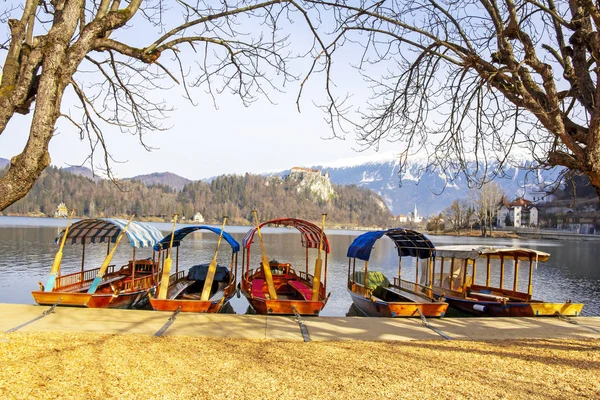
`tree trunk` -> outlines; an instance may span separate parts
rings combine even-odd
[[[12,158],[7,173],[0,180],[0,210],[4,209],[26,195],[39,177],[42,172],[50,163],[50,156],[48,150],[49,142],[53,135],[55,125],[59,115],[60,105],[66,84],[59,79],[59,71],[64,61],[65,47],[57,42],[49,47],[43,63],[43,70],[37,92],[35,109],[30,130],[29,138],[22,153]]]

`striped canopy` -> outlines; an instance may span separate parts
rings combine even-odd
[[[175,231],[173,241],[173,247],[176,247],[180,245],[182,240],[189,234],[195,231],[200,230],[207,230],[219,235],[221,234],[221,229],[219,228],[207,226],[188,226]],[[239,243],[229,234],[223,230],[223,239],[232,247],[232,251],[235,253],[239,251],[240,247]],[[168,249],[170,245],[171,237],[170,233],[161,240],[153,247],[157,251],[161,249]]]
[[[98,219],[84,219],[72,224],[69,230],[67,238],[65,243],[72,244],[106,243],[108,242],[115,243],[121,231],[128,222],[122,219],[112,219],[100,218]],[[158,229],[148,224],[142,222],[132,221],[127,229],[126,234],[129,240],[131,247],[138,248],[149,247],[153,246],[162,239],[163,235]],[[65,231],[64,230],[55,238],[55,243],[59,244]]]
[[[408,256],[417,257],[423,259],[431,257],[435,254],[435,249],[433,243],[424,235],[416,231],[402,228],[392,228],[392,229],[368,232],[357,237],[348,248],[347,257],[352,258],[357,258],[365,261],[369,260],[371,251],[375,242],[384,235],[393,240],[396,246],[399,257]]]
[[[288,227],[292,227],[297,229],[301,234],[301,242],[303,247],[308,248],[319,248],[320,235],[322,231],[319,227],[312,223],[304,220],[292,218],[281,218],[265,222],[259,225],[261,229],[263,226]],[[242,243],[244,248],[249,249],[257,228],[255,227],[246,233]],[[329,253],[330,251],[330,247],[325,233],[323,231],[323,250]]]

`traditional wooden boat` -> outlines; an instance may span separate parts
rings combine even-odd
[[[559,315],[570,316],[579,316],[584,305],[567,301],[563,303],[553,303],[532,299],[533,272],[539,262],[547,261],[550,255],[544,252],[523,248],[500,248],[468,245],[466,246],[448,246],[436,248],[436,260],[431,278],[434,283],[433,287],[434,295],[443,298],[453,308],[479,316],[514,317],[553,316]],[[526,262],[528,266],[528,283],[527,290],[523,291],[518,288],[521,262]],[[503,286],[508,272],[512,272],[512,288]],[[492,263],[495,270],[499,266],[499,276],[492,277]],[[477,265],[484,264],[485,268],[479,269],[479,275]],[[481,282],[485,275],[485,283]]]
[[[44,305],[77,306],[95,308],[127,308],[145,305],[148,300],[148,293],[154,290],[158,282],[158,265],[153,258],[145,259],[136,259],[136,249],[154,246],[163,236],[159,230],[147,224],[139,222],[128,222],[124,220],[99,218],[101,219],[84,219],[77,222],[59,234],[55,241],[61,245],[46,285],[40,284],[40,290],[31,292],[37,304]],[[60,259],[62,255],[62,246],[66,244],[82,244],[81,268],[78,272],[62,275],[60,271]],[[85,249],[87,244],[107,243],[107,257],[100,268],[86,269]],[[132,260],[119,268],[114,265],[109,265],[117,245],[123,235],[127,237],[133,250]],[[109,247],[114,243],[113,250]]]
[[[348,291],[355,306],[366,316],[383,317],[443,317],[448,306],[446,302],[434,300],[430,284],[425,285],[402,279],[402,257],[411,257],[416,260],[415,275],[417,282],[419,275],[419,259],[426,261],[421,262],[425,269],[430,268],[432,258],[434,254],[434,246],[426,236],[416,231],[400,228],[368,232],[357,237],[348,248]],[[369,271],[369,261],[374,243],[385,235],[394,242],[398,254],[398,276],[392,284],[382,272],[374,271]],[[356,271],[356,259],[364,260],[364,271]]]
[[[260,314],[283,314],[318,315],[327,302],[330,294],[326,295],[327,275],[327,258],[330,251],[329,243],[323,229],[308,221],[292,218],[282,218],[265,222],[247,232],[242,242],[243,260],[243,274],[240,286],[240,291],[248,300],[251,306]],[[250,249],[254,236],[258,231],[261,242],[260,229],[265,226],[290,227],[295,228],[300,232],[302,245],[306,250],[306,258],[305,271],[296,271],[289,262],[268,261],[264,252],[261,264],[257,269],[250,269]],[[321,249],[325,251],[324,268],[324,278],[321,282],[320,259],[320,251],[315,262],[315,268],[318,272],[313,275],[309,274],[309,249]]]
[[[154,249],[159,252],[159,261],[163,257],[163,266],[165,265],[164,258],[170,247],[176,247],[176,272],[170,276],[166,295],[162,298],[160,291],[150,300],[151,305],[154,310],[165,311],[175,311],[179,309],[183,312],[191,312],[214,313],[219,312],[236,293],[237,257],[240,247],[239,243],[229,234],[218,228],[207,226],[186,226],[163,238],[160,242],[155,245]],[[217,265],[212,281],[209,286],[210,290],[206,300],[202,300],[202,294],[209,275],[210,263],[203,263],[191,266],[187,271],[179,269],[179,252],[180,244],[187,235],[197,231],[208,231],[223,237],[232,249],[230,266]]]

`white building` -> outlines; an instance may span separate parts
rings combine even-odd
[[[417,206],[415,203],[414,212],[409,212],[407,219],[410,222],[419,223],[423,221],[423,217],[418,214]]]
[[[198,222],[203,223],[205,220],[201,213],[200,212],[196,212],[194,215],[193,220],[194,222]]]
[[[503,199],[503,203],[500,207],[497,214],[497,226],[503,228],[507,226],[507,219],[510,225],[518,228],[520,227],[537,226],[539,221],[538,214],[538,208],[532,204],[532,202],[523,198],[517,198],[516,200],[510,203]]]

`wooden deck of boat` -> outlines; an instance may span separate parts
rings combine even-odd
[[[444,340],[444,335],[449,339],[482,341],[487,340],[565,338],[600,339],[600,317],[585,317],[571,318],[577,325],[558,318],[449,318],[428,320],[430,327],[423,325],[420,319],[398,319],[354,317],[302,317],[312,340],[358,340],[381,341]],[[144,310],[128,310],[57,307],[54,312],[21,327],[16,332],[68,332],[154,335],[163,328],[173,313]],[[164,331],[163,336],[171,335],[205,337],[279,340],[305,340],[294,317],[281,316],[179,313],[173,323]],[[50,307],[30,305],[0,303],[0,332],[4,332],[24,324],[42,315]]]

